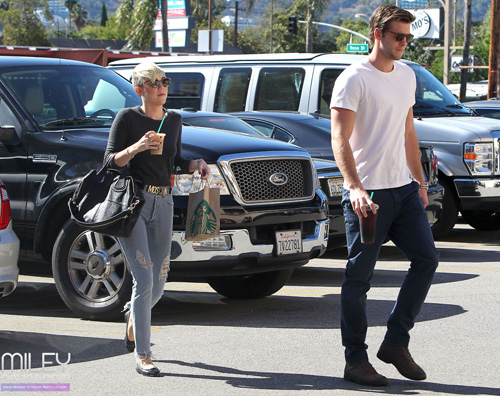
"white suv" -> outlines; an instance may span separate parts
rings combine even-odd
[[[5,185],[0,179],[0,297],[4,297],[12,293],[17,286],[19,271],[18,266],[19,244],[19,240],[12,228],[12,221],[10,209],[10,203]]]

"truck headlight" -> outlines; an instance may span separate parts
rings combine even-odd
[[[201,178],[198,172],[194,172],[193,174],[184,174],[174,175],[172,186],[172,195],[187,195],[190,193],[199,191],[201,184]],[[220,195],[230,195],[225,181],[216,165],[209,164],[211,175],[208,180],[210,187],[220,187]]]
[[[472,175],[492,175],[494,168],[494,152],[492,143],[466,143],[465,146],[464,155],[464,159],[465,163]]]

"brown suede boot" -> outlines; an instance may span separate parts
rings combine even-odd
[[[387,378],[377,373],[371,364],[367,361],[356,363],[346,363],[344,374],[344,379],[348,381],[353,382],[364,385],[375,386],[384,386],[388,384]]]
[[[393,364],[400,373],[405,377],[414,380],[426,380],[426,374],[420,366],[416,364],[410,354],[408,348],[394,346],[384,340],[377,354],[378,358],[388,364]]]

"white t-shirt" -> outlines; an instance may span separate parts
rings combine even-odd
[[[400,187],[407,184],[411,181],[409,171],[406,164],[405,139],[405,123],[409,110],[415,102],[416,77],[411,68],[402,62],[395,61],[393,71],[386,73],[377,70],[366,57],[361,61],[355,63],[346,68],[337,79],[332,93],[331,108],[335,107],[347,109],[356,112],[353,132],[349,141],[354,157],[358,174],[365,190],[371,190]]]

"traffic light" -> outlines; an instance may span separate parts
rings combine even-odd
[[[298,22],[298,18],[296,16],[293,16],[289,17],[289,27],[288,29],[291,34],[297,34],[298,30],[298,25],[297,27]]]

